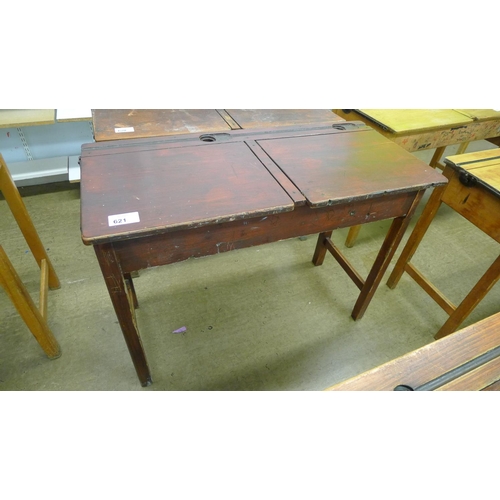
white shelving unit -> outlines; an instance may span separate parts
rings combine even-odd
[[[7,164],[17,186],[31,185],[62,181],[78,182],[80,178],[78,161],[81,151],[81,144],[94,142],[91,109],[26,110],[0,110],[0,152]]]

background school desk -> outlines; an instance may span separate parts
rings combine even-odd
[[[189,133],[220,132],[242,129],[276,126],[311,124],[329,124],[333,122],[344,122],[345,120],[336,115],[330,110],[296,110],[292,109],[276,110],[222,110],[200,109],[176,110],[168,109],[154,110],[99,110],[92,110],[93,123],[96,142],[111,140],[152,137],[157,137]]]
[[[479,390],[500,390],[500,348],[500,312],[457,332],[453,335],[436,341],[410,353],[326,389],[332,391],[391,391],[401,384],[413,389],[450,391]]]
[[[467,109],[372,109],[342,110],[334,109],[337,115],[348,120],[360,120],[372,127],[380,133],[405,149],[411,152],[435,148],[436,150],[429,164],[434,168],[445,168],[439,162],[447,146],[460,144],[457,154],[464,153],[469,142],[484,139],[493,138],[492,142],[496,141],[500,135],[500,112],[495,110]],[[354,226],[349,231],[346,241],[346,247],[352,247],[356,240],[361,226]]]
[[[410,262],[442,202],[449,206],[495,240],[500,243],[500,150],[494,149],[485,151],[452,156],[445,159],[446,167],[443,173],[450,181],[447,185],[435,189],[426,205],[387,282],[389,288],[395,288],[405,270],[449,315],[449,318],[434,337],[439,338],[454,332],[500,278],[500,256],[494,261],[486,272],[463,300],[457,308],[410,263]]]
[[[332,125],[272,128],[258,131],[241,130],[210,134],[213,142],[206,142],[193,134],[163,138],[126,140],[89,144],[82,146],[81,221],[83,242],[94,247],[107,287],[139,379],[143,386],[151,384],[151,375],[140,338],[134,309],[138,306],[131,273],[142,269],[304,235],[320,233],[312,263],[321,265],[328,249],[361,291],[352,313],[354,320],[362,317],[402,237],[412,215],[426,188],[447,182],[442,175],[363,124],[345,123],[340,131]],[[365,281],[332,244],[330,237],[334,229],[370,221],[391,218],[395,219]]]
[[[302,109],[265,110],[245,109],[234,110],[188,109],[148,109],[126,110],[115,109],[111,110],[101,109],[94,109],[92,114],[95,142],[124,139],[161,137],[181,134],[185,133],[200,134],[208,132],[223,132],[240,129],[309,124],[327,124],[346,121],[327,109],[314,110]],[[69,168],[69,177],[72,182],[80,182],[80,165],[74,161]]]

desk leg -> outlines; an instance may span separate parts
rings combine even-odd
[[[315,266],[319,266],[323,264],[327,249],[324,243],[326,238],[330,238],[333,232],[332,230],[328,232],[324,232],[319,234],[315,250],[312,261]]]
[[[439,339],[454,332],[497,282],[500,278],[500,255],[493,263],[465,298],[451,315],[441,328],[436,334],[434,338]]]
[[[351,315],[354,320],[361,319],[375,292],[400,242],[420,200],[424,194],[424,190],[417,193],[410,208],[405,216],[395,218],[392,223],[380,250],[368,276],[366,279]]]
[[[392,289],[395,288],[405,270],[406,264],[410,261],[418,247],[429,226],[436,214],[441,204],[441,200],[442,194],[446,186],[436,187],[430,197],[401,254],[386,284]]]
[[[429,164],[432,168],[438,168],[436,167],[442,168],[441,164],[439,162],[447,146],[437,147],[433,155]]]
[[[349,230],[348,234],[346,238],[345,245],[346,247],[351,248],[353,247],[356,241],[361,228],[361,225],[357,225],[349,228]]]
[[[134,306],[134,299],[130,300],[126,282],[112,244],[108,243],[94,246],[95,252],[116,314],[124,337],[140,382],[143,387],[151,384],[152,380],[135,319]]]

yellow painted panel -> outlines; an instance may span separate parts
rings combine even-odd
[[[474,152],[457,155],[451,155],[445,159],[457,165],[461,165],[468,163],[489,160],[497,158],[500,158],[500,149],[496,148],[487,150]]]
[[[55,122],[55,109],[2,109],[0,112],[0,127],[6,128],[7,127],[17,127],[37,125],[51,124]]]
[[[500,119],[500,110],[486,109],[458,109],[454,111],[457,111],[466,115],[466,116],[475,120]]]
[[[397,134],[411,133],[423,130],[442,129],[455,126],[465,125],[473,122],[473,119],[455,110],[449,109],[359,109],[357,111],[382,126]]]
[[[498,164],[475,169],[473,170],[472,174],[481,180],[488,185],[492,187],[497,191],[500,191],[500,162]]]

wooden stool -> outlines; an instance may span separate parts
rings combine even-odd
[[[60,283],[54,269],[39,237],[23,201],[1,154],[0,155],[0,190],[3,194],[41,271],[39,309],[34,302],[0,244],[0,284],[5,290],[28,327],[48,357],[52,359],[58,358],[61,354],[60,346],[47,324],[47,290],[60,288]]]

